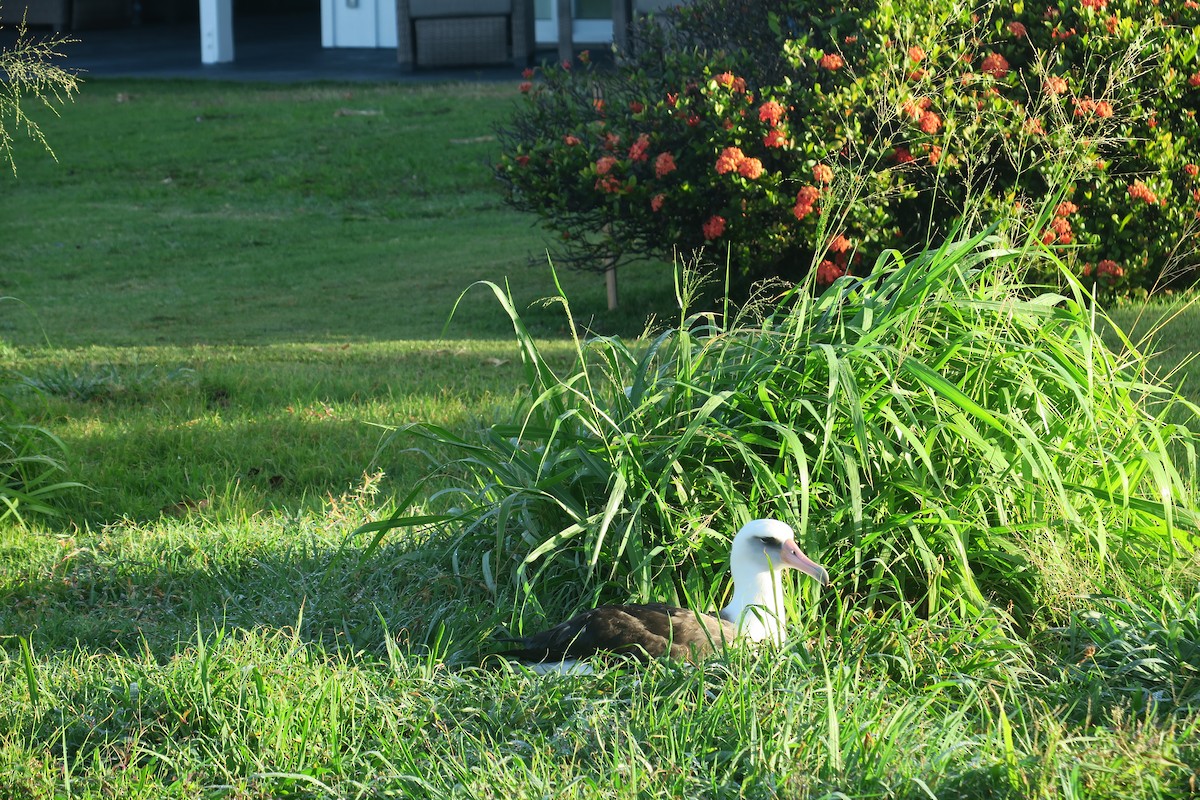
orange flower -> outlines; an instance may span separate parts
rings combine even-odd
[[[617,163],[617,159],[611,156],[603,156],[596,163],[596,172],[600,175],[607,175]]]
[[[664,195],[660,193],[655,195],[651,200],[650,204],[653,211],[656,212],[660,211],[664,203],[665,199]]]
[[[764,146],[771,148],[778,148],[786,146],[788,142],[784,133],[777,128],[773,128],[764,136],[763,140]]]
[[[764,171],[761,161],[758,158],[748,157],[738,163],[737,169],[739,174],[743,177],[749,180],[754,180],[760,177]]]
[[[615,175],[607,174],[602,174],[597,177],[595,184],[595,189],[607,193],[619,193],[622,187],[620,182]]]
[[[822,287],[830,285],[838,278],[844,274],[844,270],[829,260],[824,260],[818,267],[816,275],[817,284]]]
[[[703,224],[702,231],[705,239],[710,241],[718,238],[725,232],[726,220],[722,217],[718,215],[713,215]]]
[[[735,81],[735,76],[727,71],[714,76],[714,81],[720,86],[727,88],[733,88]]]
[[[518,88],[521,93],[528,93],[532,89],[533,85],[530,81],[525,81],[520,84]]]
[[[914,159],[907,147],[896,147],[893,153],[893,157],[898,164],[903,164],[912,162]]]
[[[1003,78],[1007,75],[1009,68],[1009,64],[1005,58],[998,53],[992,52],[983,59],[980,68],[982,72],[992,75],[992,77],[998,80]]]
[[[936,134],[942,125],[942,120],[936,113],[929,111],[925,111],[920,120],[919,125],[922,131],[928,134]]]
[[[663,152],[658,155],[655,160],[655,173],[656,177],[661,178],[668,174],[676,169],[676,164],[672,154],[668,152]]]
[[[1141,181],[1136,181],[1127,187],[1127,191],[1131,198],[1143,200],[1146,204],[1158,204],[1158,197]]]
[[[836,71],[844,66],[845,62],[841,55],[834,53],[830,53],[822,56],[818,63],[824,69],[832,71]]]
[[[761,105],[759,109],[759,117],[760,121],[765,122],[772,126],[777,126],[785,113],[784,106],[773,100],[769,100]]]
[[[637,162],[644,161],[648,159],[647,151],[649,147],[649,134],[642,133],[630,148],[628,154],[631,161]]]
[[[1064,217],[1068,216],[1078,211],[1078,206],[1069,201],[1065,201],[1057,205],[1054,212],[1054,216]]]
[[[1124,276],[1124,269],[1115,262],[1109,259],[1104,259],[1096,266],[1096,274],[1109,280],[1114,281]]]
[[[1027,34],[1027,30],[1023,23],[1018,21],[1014,21],[1009,23],[1007,27],[1010,33],[1017,39],[1024,38]]]
[[[806,185],[801,188],[797,196],[793,212],[797,220],[802,220],[813,211],[814,205],[820,194],[819,190],[815,187]]]
[[[1195,178],[1200,172],[1200,167],[1196,164],[1190,163],[1184,166],[1185,173],[1190,177]]]
[[[722,152],[718,158],[715,165],[715,169],[718,174],[726,174],[737,170],[739,165],[746,157],[739,147],[727,147]]]
[[[568,134],[563,137],[563,140],[566,145],[571,147],[576,146],[580,144],[580,139],[573,135]]]
[[[843,235],[839,234],[831,240],[828,246],[828,251],[836,253],[845,253],[852,247],[851,242]]]
[[[828,184],[832,182],[834,175],[832,168],[824,164],[818,164],[813,167],[813,178],[819,183]]]
[[[914,62],[919,62],[926,56],[926,52],[919,46],[913,46],[909,48],[908,53],[909,58]]]
[[[1197,72],[1189,77],[1188,82],[1191,87],[1200,87],[1200,72]]]
[[[1048,76],[1043,84],[1043,89],[1048,93],[1052,95],[1062,94],[1068,90],[1067,82],[1061,77],[1057,76]]]

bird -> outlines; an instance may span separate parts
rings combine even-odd
[[[532,635],[503,640],[517,646],[494,655],[524,664],[537,672],[591,672],[586,662],[592,655],[607,654],[627,655],[642,661],[666,657],[695,663],[715,654],[726,644],[738,640],[782,644],[785,637],[785,608],[781,571],[795,568],[825,586],[829,580],[827,570],[803,553],[796,543],[793,529],[781,520],[759,519],[746,523],[733,538],[730,553],[730,570],[733,583],[732,599],[719,613],[701,612],[659,603],[598,606]]]

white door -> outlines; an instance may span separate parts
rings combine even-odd
[[[572,0],[573,14],[573,41],[578,44],[607,44],[613,41],[612,0]],[[538,45],[557,45],[558,38],[557,0],[535,0],[535,38]]]
[[[397,46],[396,16],[396,5],[394,0],[322,0],[322,43],[324,47],[393,48]]]

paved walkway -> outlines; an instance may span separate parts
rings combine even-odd
[[[145,77],[277,82],[338,81],[368,82],[375,81],[428,82],[493,80],[498,81],[520,81],[519,71],[511,65],[497,67],[401,71],[396,64],[396,49],[344,48],[322,48],[319,14],[275,15],[235,19],[235,63],[206,66],[200,62],[199,23],[175,25],[148,25],[105,30],[86,30],[68,34],[78,40],[59,48],[66,57],[58,65],[79,71],[82,77]],[[0,48],[8,48],[15,39],[15,31],[6,26],[0,33]],[[534,61],[554,57],[553,50],[538,54]],[[35,36],[46,32],[32,31]]]

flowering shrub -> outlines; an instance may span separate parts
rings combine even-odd
[[[796,280],[812,268],[823,283],[873,262],[884,248],[915,249],[936,238],[965,212],[1033,212],[1035,235],[1107,285],[1143,285],[1188,274],[1198,265],[1200,131],[1195,116],[1200,103],[1200,5],[1192,0],[1078,0],[954,7],[932,0],[869,0],[848,13],[842,5],[818,0],[698,0],[667,13],[670,25],[645,25],[615,70],[594,69],[587,63],[552,66],[527,74],[521,104],[500,137],[505,150],[495,168],[512,206],[533,212],[563,240],[563,257],[578,267],[603,269],[611,260],[710,246],[749,276],[779,275]]]

